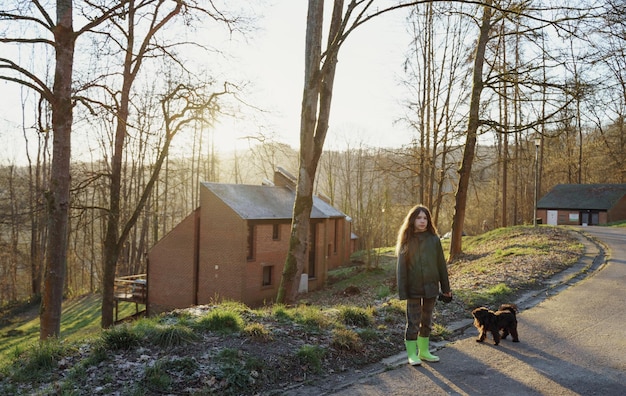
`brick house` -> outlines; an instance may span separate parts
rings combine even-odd
[[[202,182],[200,194],[200,206],[153,246],[148,253],[147,275],[148,293],[147,311],[150,315],[174,309],[209,303],[218,299],[238,300],[250,306],[259,306],[275,299],[287,254],[295,194],[295,178],[279,167],[274,176],[274,182],[261,185],[249,185]],[[349,262],[352,251],[350,218],[319,197],[314,197],[311,219],[309,260],[305,268],[300,287],[306,290],[316,290],[324,285],[328,270]]]
[[[626,220],[626,184],[560,184],[555,186],[537,202],[537,216],[543,224],[560,225],[600,225],[622,220]]]

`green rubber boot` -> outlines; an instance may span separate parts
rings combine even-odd
[[[418,336],[417,343],[419,349],[419,353],[418,355],[420,359],[429,362],[439,362],[439,357],[431,354],[429,350],[429,337],[424,337]]]
[[[421,360],[419,358],[417,354],[417,341],[415,340],[405,340],[405,344],[407,352],[408,358],[408,363],[413,366],[419,365],[421,364]]]

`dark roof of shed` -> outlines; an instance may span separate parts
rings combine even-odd
[[[222,183],[205,182],[201,184],[208,189],[238,214],[241,218],[251,220],[286,219],[292,219],[295,194],[291,189],[284,187],[261,185],[228,184]],[[316,219],[344,217],[346,215],[318,197],[314,197],[311,218]]]
[[[567,209],[590,210],[610,210],[626,193],[626,184],[559,184],[554,187],[544,196],[537,202],[537,208],[544,209]]]

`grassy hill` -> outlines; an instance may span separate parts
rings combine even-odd
[[[39,334],[39,306],[38,302],[34,302],[6,308],[0,316],[0,365],[5,365],[12,358],[32,346],[38,344]],[[69,300],[64,302],[61,326],[61,338],[67,341],[90,339],[99,337],[101,330],[100,324],[101,314],[101,295],[91,294]],[[135,313],[134,303],[120,303],[120,317],[130,316]]]
[[[188,394],[269,394],[290,384],[310,380],[375,362],[403,350],[404,302],[397,300],[393,249],[386,248],[353,256],[355,265],[338,269],[329,274],[329,285],[323,290],[302,295],[297,306],[271,305],[256,309],[230,301],[175,311],[159,317],[142,319],[103,331],[99,329],[100,316],[99,297],[90,295],[65,303],[62,324],[62,341],[37,344],[38,322],[36,307],[2,320],[9,325],[1,326],[0,394],[61,394],[76,395],[107,394],[114,391],[132,395],[144,395],[161,393]],[[464,237],[464,255],[448,267],[455,300],[449,304],[436,303],[432,338],[439,339],[450,337],[447,323],[470,316],[471,308],[480,305],[495,306],[512,300],[525,290],[542,288],[550,276],[574,264],[582,253],[582,244],[567,229],[544,226],[497,229],[481,235]],[[126,306],[125,314],[134,314],[134,306]],[[371,258],[369,264],[362,263],[365,257]]]

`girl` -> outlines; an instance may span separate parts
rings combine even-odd
[[[431,330],[432,314],[440,289],[445,297],[452,297],[449,282],[447,267],[438,233],[432,222],[429,209],[422,205],[417,205],[410,210],[399,230],[396,248],[397,260],[397,279],[399,300],[407,300],[406,314],[407,322],[405,332],[405,344],[408,356],[408,362],[412,365],[420,365],[422,360],[433,362],[439,361],[439,357],[431,354],[429,350],[429,338]]]

